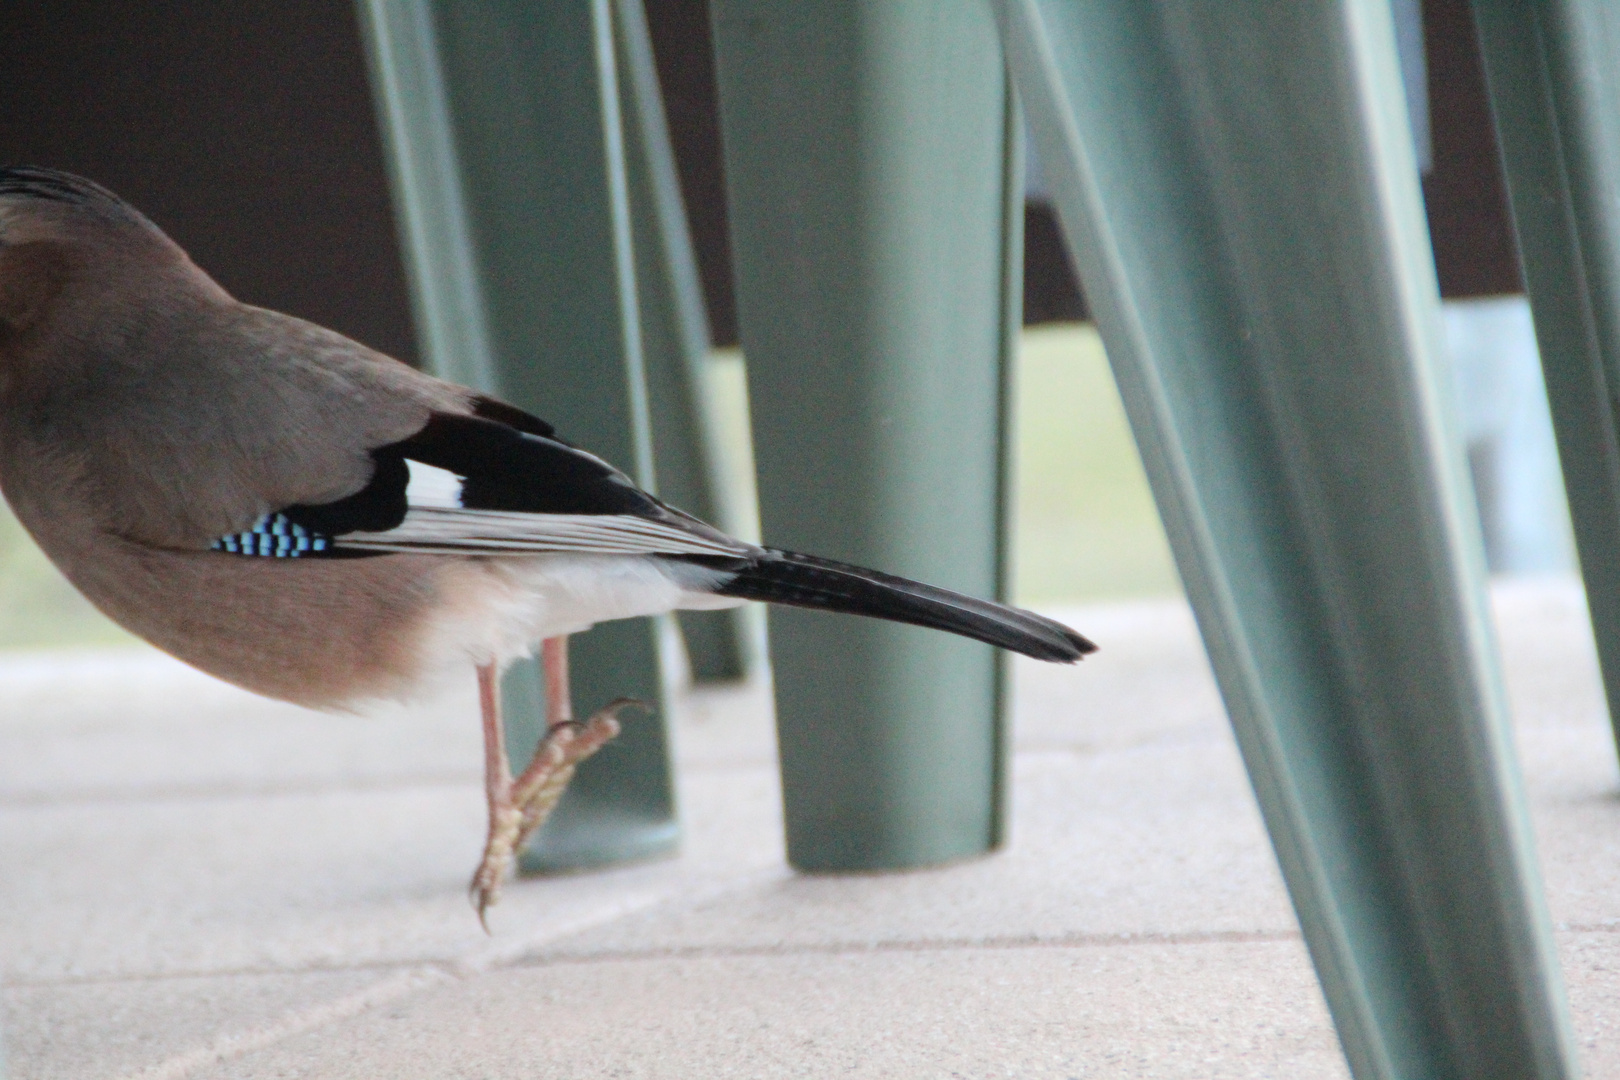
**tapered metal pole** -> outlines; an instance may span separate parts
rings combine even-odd
[[[991,15],[979,0],[904,5],[879,0],[715,0],[712,9],[741,330],[752,408],[765,542],[880,568],[982,596],[999,590],[1002,466],[1001,366],[1007,342],[1007,194],[1010,142],[1003,63]],[[986,646],[917,628],[790,609],[772,609],[770,622],[790,861],[802,869],[842,870],[921,865],[983,852],[999,839],[999,659]]]
[[[362,0],[360,10],[425,356],[435,372],[491,391],[555,423],[564,436],[628,470],[645,486],[655,486],[620,90],[609,0],[530,4],[514,0]],[[652,702],[656,716],[631,718],[618,740],[583,766],[554,815],[520,858],[526,870],[592,865],[667,852],[677,843],[656,623],[650,619],[607,623],[570,642],[575,709],[587,713],[622,695]],[[513,755],[523,761],[543,727],[537,665],[516,665],[504,684]]]
[[[1604,2],[1505,0],[1476,0],[1474,7],[1498,137],[1587,596],[1612,722],[1620,738],[1620,437],[1620,209],[1613,194],[1620,189],[1620,9]]]
[[[1092,305],[1287,884],[1353,1072],[1359,1078],[1573,1077],[1574,1053],[1485,611],[1482,552],[1461,445],[1438,368],[1438,301],[1387,2],[1315,0],[1285,5],[993,0],[1042,164]]]

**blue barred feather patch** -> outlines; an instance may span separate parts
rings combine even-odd
[[[211,545],[213,550],[245,555],[294,558],[308,554],[328,551],[331,539],[292,522],[282,512],[262,516],[250,530],[222,537]]]

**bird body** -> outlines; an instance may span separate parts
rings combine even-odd
[[[530,651],[542,638],[580,631],[601,620],[742,602],[702,593],[686,598],[678,582],[644,557],[569,551],[503,558],[452,558],[408,552],[388,558],[267,560],[222,558],[213,545],[287,506],[329,504],[364,488],[374,473],[370,450],[417,434],[434,414],[472,418],[475,395],[303,320],[236,302],[144,219],[75,221],[74,206],[46,199],[43,214],[63,219],[53,231],[32,220],[22,244],[13,244],[5,210],[0,211],[0,281],[13,283],[51,261],[46,297],[8,319],[0,381],[0,487],[21,522],[68,579],[112,619],[181,659],[249,690],[313,706],[352,707],[369,698],[408,698],[456,661],[503,662]],[[137,272],[104,254],[107,230],[144,255]],[[689,578],[713,576],[692,565]]]
[[[71,582],[113,620],[193,666],[258,693],[318,707],[351,707],[371,697],[408,698],[447,669],[476,667],[483,687],[492,838],[475,887],[482,912],[525,829],[532,831],[580,758],[616,731],[612,716],[597,715],[574,737],[565,693],[549,710],[557,736],[515,782],[507,773],[492,687],[502,664],[600,621],[761,600],[857,613],[949,630],[1048,660],[1071,662],[1095,647],[1073,630],[1040,616],[857,567],[747,544],[655,499],[613,466],[560,438],[549,423],[481,393],[434,378],[313,323],[236,302],[153,224],[102,187],[50,169],[0,169],[0,488],[22,523]],[[567,683],[561,646],[546,652],[550,682]]]

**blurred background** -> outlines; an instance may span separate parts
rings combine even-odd
[[[157,221],[236,297],[314,320],[410,362],[417,358],[407,294],[353,4],[347,0],[164,0],[133,6],[89,0],[10,0],[0,47],[0,162],[46,165],[80,173],[111,187]],[[1571,572],[1574,562],[1558,467],[1466,0],[1395,0],[1404,71],[1440,288],[1449,378],[1471,464],[1491,570],[1503,574]],[[1014,378],[1014,593],[1021,604],[1052,605],[1177,593],[1179,583],[1101,347],[1044,190],[1039,161],[1029,160],[1025,223],[1025,329]],[[710,376],[728,415],[729,472],[738,486],[748,484],[746,391],[737,335],[707,8],[704,0],[646,0],[658,66],[715,341]],[[0,508],[0,648],[52,648],[132,642],[62,581],[9,513]]]

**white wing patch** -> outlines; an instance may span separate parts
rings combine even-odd
[[[337,539],[338,546],[387,551],[457,554],[526,554],[542,552],[571,552],[609,554],[682,554],[731,556],[746,555],[751,549],[740,542],[698,534],[678,525],[633,515],[548,514],[415,505],[414,501],[400,526],[384,532],[348,532]]]
[[[380,551],[461,554],[524,554],[554,552],[639,555],[644,554],[679,554],[737,556],[750,550],[738,542],[697,533],[676,524],[634,515],[555,514],[463,508],[464,478],[451,471],[406,458],[409,476],[406,492],[407,514],[400,525],[387,531],[347,533],[336,539],[337,546]]]
[[[407,458],[405,462],[409,471],[409,479],[406,491],[407,505],[411,508],[435,508],[458,509],[462,507],[462,490],[465,478],[442,468],[429,465]]]

